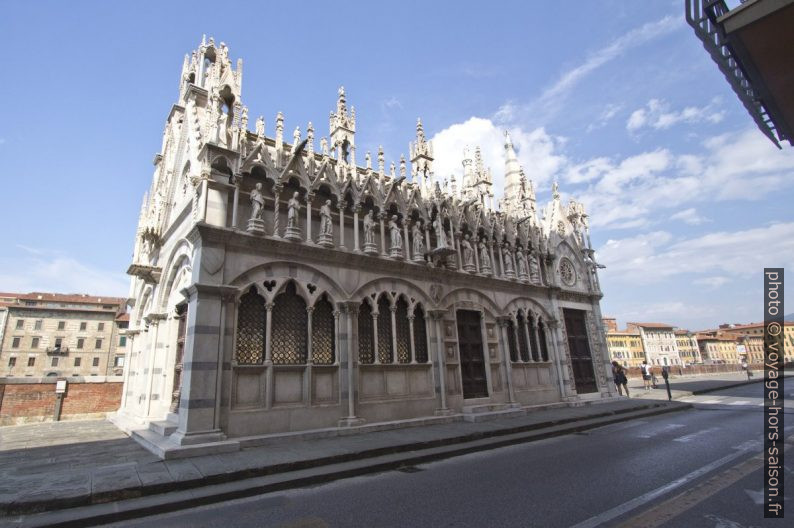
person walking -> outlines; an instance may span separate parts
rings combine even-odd
[[[625,389],[626,395],[628,397],[630,397],[629,390],[627,385],[627,381],[628,382],[626,373],[624,369],[617,361],[612,361],[612,370],[614,382],[617,388],[619,395],[623,395],[622,389]]]
[[[651,373],[650,368],[646,361],[643,361],[643,363],[640,368],[641,368],[642,377],[644,382],[644,387],[646,391],[650,391],[651,387]]]

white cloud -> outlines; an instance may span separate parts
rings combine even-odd
[[[534,101],[526,105],[518,105],[512,102],[507,102],[497,111],[495,118],[499,121],[513,121],[522,117],[526,122],[548,122],[550,118],[563,108],[564,101],[573,88],[593,72],[631,50],[686,26],[682,22],[679,17],[670,15],[653,22],[649,22],[633,29],[604,46],[589,53],[584,61],[566,71]]]
[[[675,241],[670,233],[662,231],[641,234],[617,240],[609,240],[597,253],[599,261],[608,267],[601,273],[612,281],[627,284],[649,284],[685,274],[693,274],[706,285],[713,286],[716,277],[740,277],[747,278],[759,273],[765,267],[794,267],[794,222],[773,224],[768,226],[730,232],[726,231],[713,232],[700,237]]]
[[[597,129],[602,128],[610,121],[614,118],[623,107],[621,104],[607,104],[602,112],[596,121],[588,125],[586,132],[590,132]]]
[[[673,220],[679,220],[687,224],[692,225],[699,225],[705,222],[711,221],[709,219],[698,214],[695,208],[690,208],[683,210],[679,211],[669,217]]]
[[[390,110],[393,109],[402,109],[403,107],[400,101],[396,97],[392,96],[384,101],[382,103],[385,108]]]
[[[442,180],[454,174],[459,186],[462,174],[463,149],[468,145],[474,153],[475,147],[480,146],[485,166],[491,167],[494,183],[494,193],[498,198],[503,195],[504,173],[504,129],[499,127],[491,119],[472,117],[465,122],[452,125],[434,135],[432,139],[434,152],[434,171],[437,179]],[[510,127],[509,132],[520,163],[525,169],[527,177],[533,180],[536,185],[546,185],[566,163],[566,158],[557,151],[564,140],[549,135],[542,127],[528,132],[520,127]]]
[[[718,276],[711,277],[706,277],[697,279],[692,282],[697,285],[702,285],[710,288],[715,289],[728,283],[732,281],[728,277]]]
[[[715,99],[707,105],[702,107],[689,106],[679,111],[670,110],[669,105],[664,100],[650,99],[644,108],[638,109],[631,113],[626,125],[627,130],[631,133],[636,133],[643,128],[650,127],[658,130],[667,129],[679,123],[700,123],[704,122],[719,123],[724,117],[725,112],[718,109],[719,99]]]
[[[19,246],[26,254],[0,259],[0,284],[4,290],[19,292],[42,291],[62,293],[86,293],[94,295],[105,295],[124,296],[128,293],[129,282],[124,273],[98,269],[59,252]]]

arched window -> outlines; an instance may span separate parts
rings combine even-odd
[[[374,333],[372,311],[369,302],[363,301],[359,307],[358,316],[358,330],[359,352],[359,362],[363,364],[372,364],[374,361]]]
[[[381,363],[391,363],[393,358],[392,341],[392,329],[390,305],[389,301],[386,295],[382,294],[378,300],[377,306],[378,310],[377,328],[378,332],[378,358]]]
[[[256,288],[252,286],[248,292],[241,296],[238,311],[235,356],[237,364],[260,364],[264,361],[265,341],[265,327],[266,323],[265,302],[264,298],[257,293]]]
[[[537,341],[536,326],[535,318],[529,315],[528,320],[528,329],[530,337],[532,357],[534,361],[540,361],[540,352],[539,345]]]
[[[546,329],[546,325],[543,321],[539,321],[538,330],[540,342],[540,349],[543,362],[544,361],[549,361],[549,357],[547,345]]]
[[[530,358],[529,345],[528,345],[525,319],[521,310],[519,310],[516,317],[517,323],[517,329],[519,350],[520,356],[522,361],[528,362]]]
[[[305,301],[296,293],[296,287],[293,282],[289,282],[284,291],[275,297],[271,320],[272,347],[271,352],[273,364],[305,364],[307,356],[307,337],[308,317]]]
[[[414,310],[414,320],[413,324],[414,328],[414,340],[415,360],[419,363],[426,363],[428,360],[427,337],[427,333],[424,313],[421,305],[417,305]]]
[[[312,360],[313,364],[329,365],[334,363],[335,359],[335,320],[333,307],[328,299],[326,294],[316,302],[312,316]]]
[[[396,307],[396,312],[395,316],[397,344],[397,362],[402,363],[410,363],[411,359],[410,332],[410,324],[408,318],[408,305],[402,296],[397,300]]]
[[[516,327],[511,317],[507,323],[508,345],[509,352],[511,362],[518,362],[518,350],[516,340]]]

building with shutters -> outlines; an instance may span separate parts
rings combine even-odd
[[[170,451],[232,450],[268,435],[353,427],[418,418],[428,421],[465,419],[484,412],[522,413],[525,406],[614,397],[599,303],[602,298],[585,208],[574,200],[564,206],[555,183],[549,203],[539,212],[533,184],[520,165],[510,137],[505,134],[505,195],[495,209],[491,171],[476,148],[461,153],[463,179],[443,181],[433,173],[434,153],[420,120],[408,155],[387,169],[384,151],[362,156],[356,149],[356,114],[340,87],[329,121],[328,135],[317,143],[312,123],[284,138],[285,117],[278,112],[268,136],[262,116],[249,131],[249,113],[241,98],[242,61],[231,62],[227,45],[203,39],[198,49],[184,59],[177,100],[167,116],[160,154],[155,155],[153,180],[142,205],[131,266],[130,311],[122,402],[114,421],[155,453],[168,457]]]

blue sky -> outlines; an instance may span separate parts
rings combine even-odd
[[[269,135],[277,112],[284,112],[287,132],[310,121],[323,135],[340,84],[357,109],[357,157],[383,144],[388,164],[407,151],[418,115],[436,144],[436,176],[459,172],[463,144],[480,145],[498,183],[503,176],[502,129],[510,129],[526,172],[536,183],[540,205],[548,201],[551,182],[558,179],[563,196],[583,200],[591,216],[592,238],[602,262],[603,313],[627,320],[663,321],[694,329],[761,319],[762,267],[794,264],[794,219],[791,214],[794,149],[778,150],[759,132],[684,20],[683,2],[453,2],[335,3],[151,2],[16,2],[5,2],[0,27],[5,47],[0,95],[6,103],[0,129],[0,174],[3,200],[0,239],[0,291],[40,290],[124,295],[141,197],[151,182],[153,157],[160,147],[165,118],[176,99],[182,58],[197,46],[203,32],[228,45],[233,59],[244,58],[243,99],[253,117],[264,114]]]

